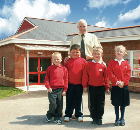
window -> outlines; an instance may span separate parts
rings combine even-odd
[[[128,51],[128,55],[125,56],[124,59],[129,61],[131,68],[131,76],[134,77],[140,77],[140,51]]]
[[[3,76],[5,76],[5,57],[3,57]]]
[[[2,58],[0,56],[0,74],[1,76],[2,68]]]

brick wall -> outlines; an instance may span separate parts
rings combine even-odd
[[[14,87],[15,85],[14,78],[15,80],[15,57],[14,52],[15,54],[15,49],[14,44],[8,44],[10,45],[1,46],[0,49],[0,56],[1,58],[5,57],[5,76],[2,75],[3,72],[1,70],[0,84],[7,86],[11,86]]]

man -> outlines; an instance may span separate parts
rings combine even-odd
[[[83,57],[84,58],[88,61],[93,59],[92,52],[93,54],[93,47],[102,47],[96,36],[96,35],[88,33],[87,32],[87,24],[85,20],[84,19],[80,19],[78,22],[77,28],[79,29],[79,34],[77,36],[73,37],[72,42],[71,40],[70,48],[73,44],[77,44],[81,46],[82,36],[83,33],[84,46],[85,48],[85,57]],[[81,56],[82,58],[82,54]],[[68,61],[68,58],[67,59]]]
[[[79,34],[74,37],[73,38],[71,42],[70,47],[74,44],[77,44],[81,46],[81,57],[86,59],[88,62],[92,60],[93,58],[92,54],[93,52],[93,48],[96,47],[102,47],[96,36],[96,35],[88,33],[87,32],[87,23],[84,19],[80,19],[78,22],[77,28],[79,29]],[[90,112],[90,104],[89,93],[88,95],[88,106]],[[68,59],[69,61],[69,56],[68,58],[67,56],[64,61],[64,63],[67,63]],[[69,50],[68,54],[70,57],[70,52]],[[85,88],[84,90],[83,88],[84,92],[86,92]]]

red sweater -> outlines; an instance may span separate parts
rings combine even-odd
[[[128,85],[129,83],[129,82],[131,75],[131,68],[128,61],[125,60],[121,62],[121,65],[119,65],[118,61],[113,60],[109,62],[108,67],[108,71],[109,77],[112,83],[112,86],[117,86],[116,82],[118,81],[122,81],[124,82],[124,86]]]
[[[68,87],[68,71],[66,67],[61,65],[62,66],[51,65],[53,66],[49,66],[47,69],[45,79],[45,86],[47,89],[50,88],[55,89],[59,88],[63,88],[63,91],[67,91]]]
[[[103,63],[99,64],[101,63],[96,63],[92,61],[88,62],[85,70],[84,71],[83,77],[82,80],[82,84],[84,88],[86,88],[88,84],[89,85],[96,87],[101,86],[105,86],[106,90],[109,90],[109,77],[107,72],[107,68]]]
[[[87,63],[87,61],[83,58],[80,57],[76,59],[70,58],[66,64],[64,65],[67,67],[68,71],[68,83],[71,84],[77,85],[78,84],[82,84],[82,82],[83,70],[84,70]]]

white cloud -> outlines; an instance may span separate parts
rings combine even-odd
[[[0,35],[3,34],[7,35],[11,35],[15,33],[15,32],[18,28],[20,24],[24,18],[25,17],[43,18],[46,19],[57,20],[66,21],[66,17],[71,13],[70,6],[71,5],[58,4],[51,2],[53,1],[45,0],[16,0],[15,3],[13,3],[11,7],[4,5],[2,9],[0,9]]]
[[[104,21],[102,21],[97,23],[96,22],[95,26],[104,27],[106,26],[106,22]]]
[[[103,20],[98,22],[94,25],[96,26],[103,27],[111,28],[110,24],[108,22],[104,16],[102,19]]]
[[[126,4],[132,0],[88,0],[89,4],[87,5],[91,8],[96,8],[105,7],[118,4]]]
[[[140,5],[135,9],[131,10],[123,15],[124,14],[120,14],[118,17],[118,21],[121,22],[131,21],[135,20],[140,19],[140,12],[139,14],[140,10]]]

